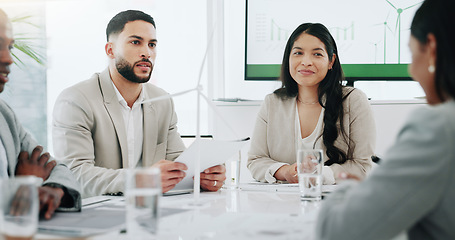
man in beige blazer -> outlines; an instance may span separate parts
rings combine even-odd
[[[155,62],[157,42],[155,24],[152,17],[140,11],[127,10],[118,14],[110,21],[106,30],[107,40],[105,51],[109,59],[109,66],[105,71],[95,74],[89,79],[64,90],[57,99],[53,115],[53,139],[55,155],[67,164],[82,185],[83,197],[123,192],[125,183],[124,169],[139,166],[147,167],[151,166],[160,167],[163,192],[167,192],[184,178],[186,165],[172,161],[185,149],[177,129],[177,118],[171,98],[150,103],[142,103],[142,101],[166,95],[165,91],[147,82],[150,78]],[[217,191],[222,185],[225,178],[225,166],[216,166],[201,172],[201,188],[210,191]]]

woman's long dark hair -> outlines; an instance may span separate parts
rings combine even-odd
[[[455,23],[455,1],[439,0],[426,0],[416,12],[411,25],[411,35],[415,37],[421,44],[426,44],[428,39],[428,34],[432,33],[435,36],[437,45],[436,48],[436,53],[437,57],[436,62],[435,80],[436,92],[441,101],[446,101],[448,96],[455,100],[455,33],[454,29]]]
[[[343,102],[350,93],[350,92],[343,96],[342,81],[344,77],[339,58],[336,44],[328,29],[323,25],[319,23],[305,23],[297,27],[288,39],[285,49],[282,63],[280,79],[282,82],[282,86],[273,92],[282,99],[298,97],[298,83],[290,76],[289,61],[292,48],[294,43],[300,35],[304,33],[316,37],[324,43],[330,62],[334,53],[336,57],[332,69],[328,71],[325,77],[320,83],[318,89],[318,101],[325,110],[323,121],[324,125],[322,136],[324,144],[326,148],[326,153],[329,160],[325,162],[325,165],[331,165],[335,163],[341,164],[347,161],[348,154],[349,154],[333,145],[340,133],[350,146],[350,141],[345,132],[343,126],[343,117],[344,111],[343,106]],[[325,95],[325,104],[321,101]],[[337,122],[340,122],[340,130],[337,126]]]

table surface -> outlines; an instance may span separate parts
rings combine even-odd
[[[269,185],[242,183],[239,189],[222,189],[217,192],[201,192],[197,206],[193,194],[189,194],[161,197],[160,202],[160,209],[162,213],[167,212],[159,220],[159,230],[157,236],[144,236],[144,239],[175,240],[207,240],[211,239],[222,240],[256,240],[282,239],[291,240],[309,240],[314,239],[314,231],[317,215],[323,200],[314,202],[301,201],[298,186],[291,184]],[[133,238],[122,232],[123,228],[85,238],[69,238],[39,233],[34,239],[72,239],[101,240],[132,239],[137,240],[137,237]],[[86,213],[95,208],[104,208],[110,205],[124,206],[124,198],[99,196],[82,200]],[[337,186],[323,186],[323,196],[335,190]],[[407,240],[407,233],[403,232],[391,240]],[[168,212],[175,212],[173,215]]]
[[[193,193],[189,194],[161,197],[160,202],[160,209],[164,211],[169,210],[179,212],[160,218],[158,235],[155,239],[174,239],[178,240],[195,239],[301,239],[313,239],[315,221],[321,202],[302,202],[298,191],[279,188],[263,188],[258,190],[222,189],[217,192],[202,192],[196,205]],[[100,235],[93,236],[86,239],[128,239],[126,234],[120,233],[120,231],[113,231]],[[86,211],[90,207],[97,207],[107,203],[111,204],[116,201],[123,202],[123,198],[113,196],[111,200],[85,207]],[[35,238],[40,239],[62,239],[55,236],[40,234]],[[101,199],[102,197],[85,199],[84,204]]]

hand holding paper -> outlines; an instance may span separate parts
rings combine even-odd
[[[200,186],[201,184],[201,188],[210,191],[215,191],[219,190],[222,186],[224,181],[226,178],[226,169],[224,165],[218,165],[204,170],[200,175],[201,179]]]
[[[176,185],[174,189],[178,190],[183,189],[192,189],[193,179],[195,166],[194,163],[199,156],[200,160],[200,167],[199,172],[202,172],[207,169],[216,166],[224,164],[227,160],[236,154],[244,145],[249,138],[248,139],[237,141],[224,141],[205,139],[201,139],[194,141],[192,145],[181,154],[175,161],[176,162],[184,163],[189,168],[185,171],[186,175],[182,181]],[[218,181],[225,181],[218,178],[216,178],[218,189],[222,186],[222,182],[218,183]],[[224,166],[223,169],[218,170],[215,168],[216,171],[223,171],[223,176],[225,171]],[[209,181],[205,181],[200,185],[204,184],[209,185]],[[202,179],[208,175],[201,175],[201,179]],[[215,177],[211,183],[214,186]],[[207,190],[215,189],[213,187]]]
[[[184,171],[188,169],[186,165],[182,163],[178,162],[175,162],[167,160],[160,160],[160,161],[153,165],[153,167],[156,167],[160,169],[161,174],[161,178],[162,192],[164,193],[175,187],[185,176],[186,175]]]

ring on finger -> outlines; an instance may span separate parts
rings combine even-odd
[[[218,185],[217,184],[217,181],[215,179],[213,187],[214,186]]]

